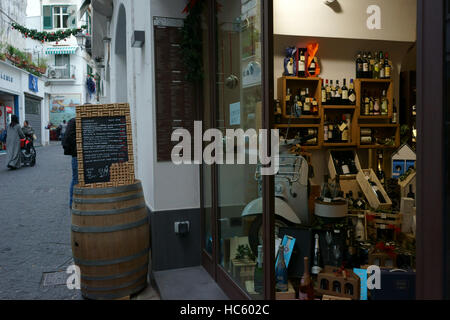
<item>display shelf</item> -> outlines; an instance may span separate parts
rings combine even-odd
[[[328,143],[324,142],[323,145],[325,147],[349,147],[356,146],[356,143],[352,142],[353,143]]]
[[[276,123],[275,128],[320,128],[320,124],[277,124]]]
[[[393,124],[385,123],[387,124],[379,123],[367,123],[361,124],[360,122],[359,127],[366,128],[372,128],[370,127],[378,128],[384,128],[382,127],[390,128],[394,128],[399,126],[399,124]]]
[[[356,78],[356,81],[371,83],[389,83],[393,82],[392,78],[388,79],[381,79],[363,78]]]
[[[323,109],[338,110],[354,110],[356,109],[356,105],[322,105]]]
[[[360,114],[359,119],[372,120],[380,120],[391,119],[392,117],[393,116],[385,115],[375,115],[377,116],[372,115],[366,116],[368,115],[361,115]]]
[[[285,116],[284,117],[284,118],[289,119],[299,120],[314,119],[321,119],[321,116],[319,115],[316,116],[312,115],[306,115],[299,117],[287,115]]]

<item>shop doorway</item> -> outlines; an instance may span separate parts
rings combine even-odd
[[[42,100],[28,96],[25,96],[25,117],[24,121],[27,120],[33,129],[37,138],[34,142],[34,146],[40,146],[42,143],[41,137],[42,133],[42,123],[41,110]],[[23,123],[20,124],[23,126]]]

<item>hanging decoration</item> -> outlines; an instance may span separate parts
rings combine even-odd
[[[40,32],[34,29],[29,29],[21,25],[16,23],[12,23],[11,28],[20,32],[26,38],[30,38],[34,40],[42,42],[42,43],[47,42],[55,42],[66,41],[70,36],[75,35],[84,30],[88,28],[85,24],[79,28],[67,29],[62,30],[58,30],[54,32]]]

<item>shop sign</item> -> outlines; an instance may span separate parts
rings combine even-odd
[[[0,72],[0,79],[4,81],[12,83],[14,82],[14,78],[12,76],[5,73],[1,71]]]

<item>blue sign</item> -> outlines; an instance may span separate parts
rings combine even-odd
[[[354,268],[353,271],[360,279],[360,286],[361,284],[360,293],[360,300],[367,300],[367,295],[368,291],[367,284],[367,271],[366,269],[362,269]]]
[[[34,92],[38,92],[38,78],[35,76],[31,74],[29,74],[29,90]]]

